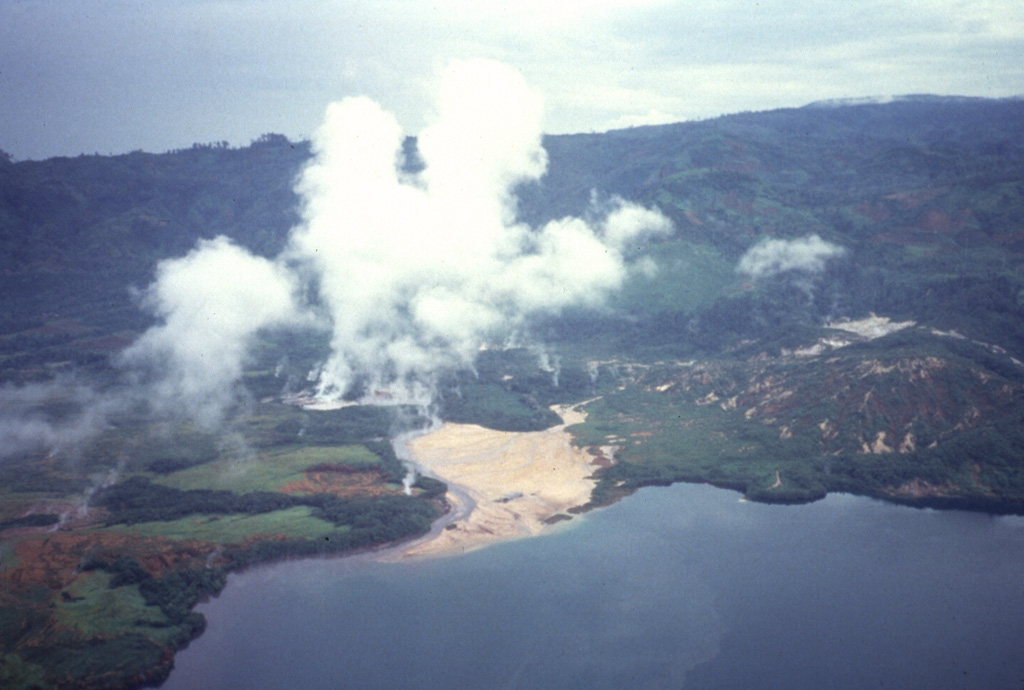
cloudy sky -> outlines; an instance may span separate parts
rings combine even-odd
[[[20,159],[99,152],[157,151],[220,140],[243,146],[266,131],[304,139],[314,131],[330,101],[357,94],[367,95],[395,114],[406,132],[416,134],[430,119],[432,83],[448,60],[475,57],[496,59],[518,68],[546,100],[545,130],[552,133],[598,131],[630,125],[703,118],[738,111],[802,105],[820,99],[914,93],[956,94],[999,97],[1024,94],[1024,4],[1018,0],[862,0],[840,3],[829,0],[453,0],[443,1],[399,0],[295,2],[288,0],[0,0],[0,148]]]

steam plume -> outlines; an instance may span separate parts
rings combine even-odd
[[[770,277],[781,273],[793,271],[807,273],[819,273],[823,271],[827,260],[843,256],[846,252],[844,248],[821,239],[818,235],[814,234],[802,238],[790,240],[780,239],[765,239],[747,250],[738,263],[737,270],[754,278]]]
[[[27,452],[50,451],[74,451],[106,427],[109,417],[119,411],[123,403],[121,399],[100,394],[68,375],[51,382],[30,384],[22,387],[2,386],[0,390],[0,459]],[[48,407],[66,408],[64,412],[56,415],[45,412]]]
[[[350,98],[331,105],[312,142],[315,156],[295,184],[302,199],[302,222],[293,229],[286,250],[273,260],[256,256],[223,237],[199,242],[188,255],[160,263],[154,283],[143,293],[143,304],[161,320],[120,355],[130,383],[99,395],[86,387],[75,388],[82,412],[57,421],[33,409],[59,389],[66,397],[67,381],[52,389],[0,389],[0,400],[18,404],[0,415],[0,455],[83,443],[101,430],[110,415],[145,400],[158,413],[187,416],[207,430],[217,428],[239,398],[236,385],[256,335],[265,329],[318,326],[330,332],[330,354],[312,380],[322,404],[329,406],[361,393],[379,401],[429,403],[439,373],[471,365],[482,346],[518,340],[530,313],[555,313],[570,305],[595,306],[622,283],[631,267],[645,268],[638,251],[646,239],[671,232],[671,223],[660,213],[616,198],[599,205],[596,194],[586,218],[566,217],[533,229],[517,221],[515,187],[543,176],[548,160],[541,143],[542,101],[516,70],[493,62],[471,61],[453,64],[441,77],[435,121],[417,138],[424,169],[414,176],[401,172],[403,134],[394,117],[366,98]],[[549,368],[557,385],[558,358]]]
[[[224,409],[231,403],[232,384],[241,374],[250,340],[261,329],[297,322],[300,316],[293,299],[294,279],[281,265],[250,254],[222,236],[212,240],[202,241],[185,257],[162,262],[157,268],[157,278],[145,294],[144,304],[162,319],[163,323],[148,330],[122,354],[122,361],[151,386],[151,401],[159,411],[188,410],[193,419],[208,429],[219,424]]]
[[[430,389],[433,376],[442,369],[469,365],[482,343],[502,341],[533,311],[555,311],[571,304],[597,304],[624,280],[628,245],[643,234],[670,232],[670,223],[659,213],[621,202],[595,225],[578,218],[565,218],[535,230],[517,222],[513,190],[518,183],[539,178],[546,170],[546,154],[541,145],[541,101],[515,70],[491,62],[472,61],[453,65],[442,78],[436,122],[419,136],[419,150],[426,168],[413,179],[398,174],[402,135],[393,117],[366,99],[349,99],[333,106],[313,141],[316,159],[304,172],[298,187],[305,199],[304,221],[294,232],[290,254],[314,265],[332,324],[332,354],[321,373],[317,391],[324,397],[345,395],[357,374],[373,373],[372,387],[417,394]]]
[[[254,256],[223,238],[200,243],[188,256],[162,263],[145,302],[164,322],[143,335],[124,355],[124,361],[147,372],[157,397],[173,406],[189,405],[201,419],[216,421],[229,400],[230,383],[240,377],[250,341],[260,329],[295,324],[307,308],[294,300],[303,278],[317,286],[316,304],[331,335],[331,352],[315,383],[320,400],[339,402],[361,382],[370,397],[383,390],[392,401],[428,402],[438,373],[446,369],[470,366],[482,344],[506,341],[533,311],[555,312],[569,305],[596,305],[623,281],[639,243],[648,236],[671,232],[670,222],[659,213],[615,199],[595,220],[567,217],[534,230],[516,221],[515,185],[542,177],[548,160],[541,144],[542,102],[516,71],[494,62],[472,61],[453,64],[441,78],[435,121],[417,138],[424,169],[415,176],[401,173],[403,134],[394,117],[368,98],[350,98],[331,105],[312,143],[315,156],[296,182],[302,201],[302,222],[293,230],[287,250],[273,261]]]

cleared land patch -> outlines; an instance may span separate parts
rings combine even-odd
[[[380,458],[362,446],[349,445],[328,447],[308,446],[278,448],[264,452],[253,458],[224,457],[212,462],[182,470],[165,476],[154,478],[155,483],[183,490],[202,488],[228,490],[243,494],[254,491],[277,491],[289,483],[303,480],[305,470],[318,464],[333,463],[357,467],[372,467],[380,465]]]

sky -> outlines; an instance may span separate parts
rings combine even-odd
[[[432,118],[434,85],[448,62],[476,57],[500,61],[518,70],[544,100],[544,130],[549,133],[591,132],[638,125],[707,118],[734,112],[800,106],[817,100],[921,93],[999,97],[1024,95],[1024,4],[1017,0],[862,0],[840,3],[829,0],[504,0],[399,0],[296,2],[289,0],[1,0],[0,5],[0,148],[18,160],[85,153],[117,154],[139,149],[156,152],[222,140],[241,147],[268,131],[304,140],[314,132],[330,103],[355,94],[368,96],[396,117],[404,132],[416,135]]]

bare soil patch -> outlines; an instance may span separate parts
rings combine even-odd
[[[516,433],[495,431],[474,425],[446,424],[437,431],[410,441],[409,450],[414,461],[447,482],[457,485],[476,505],[467,517],[452,524],[434,539],[414,544],[403,556],[431,556],[470,551],[496,542],[536,535],[565,518],[554,518],[588,502],[596,482],[592,477],[595,470],[594,455],[572,444],[572,438],[564,427],[585,420],[581,405],[553,408],[566,423],[544,431]],[[449,500],[459,504],[459,498],[450,493]]]

